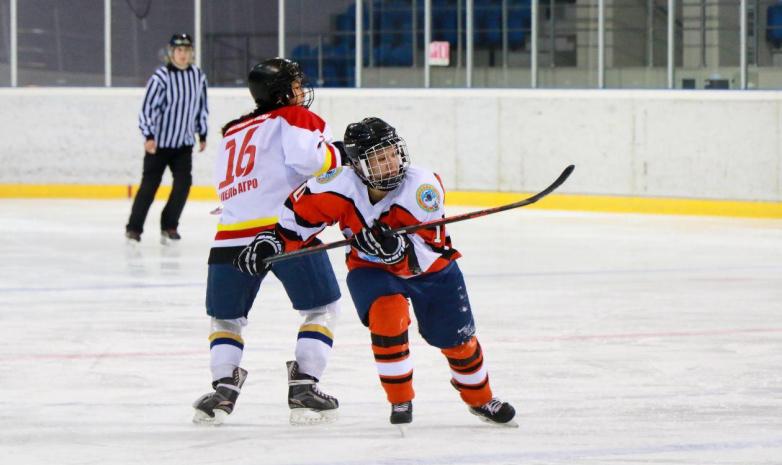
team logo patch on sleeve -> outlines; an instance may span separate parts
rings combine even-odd
[[[417,190],[416,195],[417,203],[424,211],[431,212],[437,211],[440,207],[441,203],[441,199],[439,191],[432,184],[422,184]]]
[[[332,180],[342,172],[342,168],[341,166],[326,172],[316,178],[316,182],[320,184],[326,184]]]

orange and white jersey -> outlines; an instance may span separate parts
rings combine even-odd
[[[444,217],[445,190],[439,177],[433,172],[410,165],[402,184],[374,205],[370,200],[367,188],[350,167],[340,167],[308,181],[292,193],[285,202],[285,206],[281,211],[277,230],[284,239],[286,250],[294,250],[310,244],[325,227],[338,223],[345,237],[349,238],[365,227],[371,227],[377,220],[393,228],[418,224]],[[445,230],[445,225],[422,229],[406,235],[412,247],[404,261],[393,265],[385,265],[375,257],[366,255],[353,248],[348,249],[347,268],[370,267],[382,268],[401,277],[409,277],[441,270],[460,255],[451,245],[450,239]]]
[[[210,257],[215,256],[215,248],[242,247],[250,243],[258,232],[272,228],[277,221],[278,212],[289,193],[308,179],[338,167],[341,163],[339,151],[332,144],[332,134],[327,124],[316,114],[301,106],[286,106],[236,124],[225,132],[216,161],[214,182],[222,205],[222,213],[213,245],[213,252]],[[229,261],[233,251],[224,250],[217,255],[224,256],[220,261]]]

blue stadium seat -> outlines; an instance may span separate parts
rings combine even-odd
[[[387,3],[382,4],[380,14],[380,34],[379,41],[383,43],[389,43],[392,45],[397,45],[405,40],[405,36],[410,36],[412,33],[412,7],[411,3],[398,0],[394,0]]]
[[[452,0],[432,0],[432,40],[443,41],[450,41],[451,47],[455,47],[457,42],[457,10],[456,2]]]
[[[392,45],[388,43],[378,43],[373,50],[374,54],[375,66],[391,66],[393,61],[392,50]]]
[[[291,54],[291,58],[296,61],[298,61],[303,58],[308,58],[310,55],[310,48],[308,44],[300,44],[293,48]]]
[[[337,62],[333,59],[324,59],[323,64],[323,87],[338,87],[340,83],[340,72],[339,67]]]
[[[523,47],[525,43],[526,31],[530,28],[531,16],[531,9],[530,0],[510,0],[508,8],[508,40],[510,49],[518,49]]]
[[[355,31],[355,27],[356,7],[355,3],[351,3],[346,9],[344,14],[348,17],[351,25],[348,30]],[[367,30],[369,27],[369,14],[366,3],[362,12],[362,21],[364,30]],[[376,12],[375,16],[377,16],[377,2],[376,0],[373,6],[375,12]]]
[[[355,65],[355,46],[351,47],[335,47],[333,51],[333,60],[337,66],[340,86],[344,86],[347,82],[353,78]],[[364,53],[364,62],[368,61],[368,52],[365,48]]]
[[[392,60],[393,66],[411,66],[413,63],[413,55],[412,44],[411,42],[407,43],[403,43],[393,47],[391,51]]]
[[[494,0],[481,0],[475,2],[476,26],[477,34],[475,48],[495,48],[501,46],[502,42],[502,7],[501,2]]]
[[[411,44],[407,43],[403,43],[397,45],[385,44],[376,48],[375,51],[375,60],[377,65],[390,67],[401,66],[411,66],[413,61],[413,53]]]
[[[337,46],[347,45],[355,36],[355,17],[351,18],[347,13],[339,14],[336,18],[336,33],[334,37],[334,44]]]
[[[312,85],[316,85],[317,73],[317,49],[313,49],[307,44],[302,44],[295,46],[291,53],[291,57],[294,61],[298,62],[302,70],[309,80]]]
[[[770,5],[767,9],[767,24],[766,37],[768,41],[772,43],[775,48],[779,48],[782,43],[782,4],[778,3],[774,5]]]

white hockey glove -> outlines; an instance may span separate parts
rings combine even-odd
[[[379,222],[375,221],[373,228],[364,228],[354,236],[351,245],[359,251],[370,256],[377,257],[382,264],[390,265],[398,263],[404,259],[408,246],[408,241],[400,234],[389,234],[390,228],[386,225]]]
[[[234,266],[243,272],[255,276],[263,276],[269,271],[270,265],[265,264],[264,259],[278,254],[283,251],[283,245],[277,236],[274,231],[265,231],[258,234],[251,243],[246,246],[234,260]]]

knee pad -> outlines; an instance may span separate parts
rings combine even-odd
[[[331,333],[335,331],[339,315],[341,311],[338,300],[333,302],[307,311],[298,311],[303,318],[302,327],[313,325],[316,327],[322,327],[326,329]]]
[[[388,296],[383,296],[375,300],[370,308],[368,317],[369,323],[369,328],[371,333],[385,336],[395,336],[405,332],[411,323],[407,299],[400,294],[396,294]]]
[[[232,319],[219,319],[211,317],[211,327],[209,339],[211,348],[221,344],[227,344],[243,349],[244,342],[241,336],[243,326],[246,326],[247,322],[246,318]]]
[[[212,333],[219,332],[227,332],[241,336],[242,328],[247,325],[247,319],[243,317],[235,319],[220,319],[212,317],[210,323]]]

